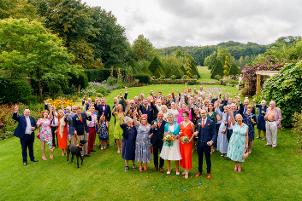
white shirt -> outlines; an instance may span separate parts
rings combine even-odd
[[[32,132],[32,128],[30,118],[27,116],[25,117],[26,121],[26,127],[25,134],[31,134]]]

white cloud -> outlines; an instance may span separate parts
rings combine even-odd
[[[232,0],[134,0],[84,0],[88,5],[95,6],[100,6],[105,9],[112,12],[117,18],[119,23],[126,28],[126,33],[130,43],[140,34],[144,34],[157,47],[162,47],[180,45],[184,46],[214,44],[220,42],[231,40],[245,42],[255,42],[263,44],[271,43],[279,37],[289,35],[301,35],[302,31],[302,5],[300,0]]]

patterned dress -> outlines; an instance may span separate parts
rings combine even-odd
[[[240,162],[244,162],[243,156],[245,148],[246,138],[246,132],[248,128],[248,127],[245,123],[241,128],[237,122],[233,127],[233,133],[230,139],[228,148],[227,157],[228,157],[233,161]]]
[[[135,152],[135,159],[136,161],[146,163],[150,161],[151,159],[151,153],[150,149],[151,145],[149,136],[150,134],[151,126],[149,125],[144,126],[141,124],[140,123],[137,127],[136,145]]]
[[[40,126],[39,137],[41,142],[45,142],[49,147],[49,149],[51,149],[53,148],[52,141],[52,135],[51,131],[50,124],[51,123],[49,119],[40,118],[37,123],[37,126]]]
[[[108,133],[108,129],[106,124],[107,122],[105,121],[103,122],[102,122],[98,131],[100,141],[101,140],[108,140],[108,135],[109,137]]]

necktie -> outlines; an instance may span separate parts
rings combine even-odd
[[[161,123],[161,122],[158,122],[158,126],[160,129]]]
[[[202,118],[202,128],[204,128],[204,118]]]

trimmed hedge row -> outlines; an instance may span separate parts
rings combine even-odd
[[[111,75],[112,70],[110,69],[85,69],[85,71],[84,71],[87,76],[89,82],[101,82],[108,79]],[[116,77],[117,77],[118,71],[117,69],[113,69],[113,76]],[[126,72],[122,69],[120,69],[121,74],[124,75],[125,73]]]

